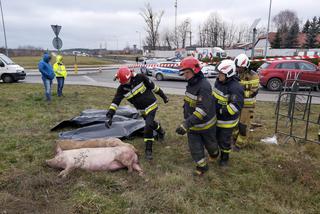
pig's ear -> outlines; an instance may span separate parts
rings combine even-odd
[[[55,150],[57,155],[61,153],[62,151],[61,147],[60,147],[58,143],[56,146],[56,149]]]

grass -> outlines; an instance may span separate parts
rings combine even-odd
[[[93,57],[88,57],[78,56],[77,58],[77,62],[78,66],[87,65],[93,65],[91,66],[100,65],[104,65],[113,64],[117,63],[113,60],[109,59],[101,59]],[[31,68],[37,68],[37,66],[42,56],[22,56],[20,57],[13,57],[12,60],[16,63],[22,66],[22,67],[30,69]],[[64,65],[73,67],[75,63],[75,57],[73,56],[64,56]],[[55,57],[53,57],[51,61],[52,64],[55,63]]]
[[[125,169],[113,173],[103,172],[88,173],[77,169],[66,179],[56,178],[59,171],[46,166],[43,162],[53,156],[54,141],[58,138],[58,133],[48,130],[62,120],[71,118],[87,108],[103,109],[109,105],[115,90],[95,87],[66,86],[63,99],[54,96],[51,105],[44,103],[42,85],[18,84],[0,84],[1,93],[0,102],[0,213],[291,213],[318,213],[320,209],[320,146],[315,144],[292,143],[276,145],[266,145],[258,142],[262,137],[271,136],[274,131],[274,104],[258,102],[255,121],[260,122],[264,125],[254,132],[249,146],[240,152],[231,154],[230,167],[225,170],[219,168],[216,163],[210,164],[210,171],[203,178],[195,178],[191,176],[194,165],[189,154],[186,137],[177,136],[173,131],[182,119],[182,97],[171,95],[169,104],[165,105],[161,102],[157,116],[167,131],[167,139],[162,143],[155,143],[154,154],[156,159],[150,164],[140,157],[140,161],[146,175],[143,179],[136,174],[128,174]],[[138,138],[130,141],[140,151],[144,150],[143,140]],[[315,106],[315,111],[319,110],[319,106]]]

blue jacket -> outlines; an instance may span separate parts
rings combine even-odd
[[[42,79],[48,79],[53,80],[55,76],[52,66],[49,62],[51,57],[46,53],[43,55],[43,59],[39,62],[38,67],[39,70],[42,75]]]
[[[224,82],[220,82],[217,78],[213,91],[213,95],[217,100],[216,104],[217,118],[217,127],[224,128],[231,128],[235,127],[238,123],[240,113],[243,106],[244,100],[244,90],[238,81],[238,80],[233,77],[228,79]]]

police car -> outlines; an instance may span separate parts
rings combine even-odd
[[[184,77],[179,75],[179,62],[162,62],[164,63],[160,63],[160,65],[153,69],[152,74],[152,76],[156,78],[158,81],[167,80],[184,80]]]

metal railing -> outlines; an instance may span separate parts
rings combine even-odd
[[[281,91],[278,98],[275,114],[276,114],[276,119],[275,134],[281,134],[286,136],[285,143],[292,138],[296,143],[298,139],[303,140],[307,142],[312,142],[320,144],[319,139],[319,135],[317,140],[312,139],[308,138],[310,124],[311,125],[319,126],[318,127],[319,130],[320,122],[320,115],[318,110],[316,113],[318,115],[316,120],[309,117],[315,112],[311,112],[311,107],[313,99],[320,99],[320,95],[312,94],[312,90],[307,93],[303,92],[299,92],[299,84],[295,84],[297,85],[292,87],[292,91]],[[298,136],[294,131],[294,121],[301,121],[304,125],[305,130],[304,137]],[[286,132],[280,130],[279,125],[279,121],[285,119],[286,119],[286,126],[290,130]],[[297,104],[300,105],[297,101],[296,97],[302,97],[307,101],[297,109]],[[282,104],[285,104],[287,110],[284,114],[281,111]],[[298,111],[303,112],[301,117],[296,116],[295,112]],[[302,81],[297,81],[297,83]],[[301,126],[300,130],[303,128]]]

